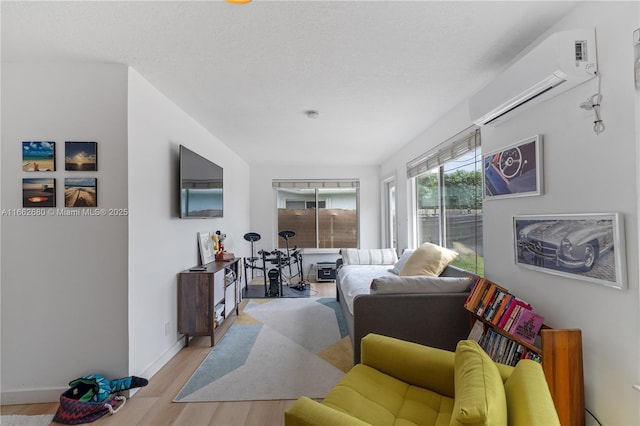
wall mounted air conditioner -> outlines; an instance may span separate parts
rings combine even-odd
[[[595,37],[595,28],[565,31],[554,33],[516,61],[488,85],[475,94],[469,101],[469,108],[472,121],[478,125],[495,125],[510,117],[523,106],[537,104],[566,91],[596,76],[597,70],[597,63]]]

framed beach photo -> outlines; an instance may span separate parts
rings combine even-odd
[[[97,142],[81,142],[65,141],[65,170],[70,171],[97,171]]]
[[[595,214],[570,214],[514,216],[513,220],[515,261],[517,265],[542,272],[578,279],[620,289],[626,286],[626,265],[624,231],[622,214],[616,213],[597,213]]]
[[[497,151],[483,156],[483,194],[485,200],[514,197],[542,195],[542,135],[535,135]]]
[[[97,178],[65,178],[64,183],[64,189],[65,207],[97,207]]]
[[[26,172],[40,172],[55,171],[55,142],[51,141],[22,141],[22,170]]]
[[[56,207],[56,193],[55,178],[22,178],[23,203],[23,207],[27,208],[32,207],[36,208],[51,207]]]
[[[198,232],[198,239],[201,262],[203,266],[215,260],[215,256],[213,248],[213,243],[210,232]]]

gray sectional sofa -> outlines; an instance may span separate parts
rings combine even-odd
[[[413,292],[410,287],[403,286],[414,277],[402,277],[391,271],[394,265],[343,265],[342,259],[337,260],[337,295],[354,348],[354,364],[360,363],[360,340],[370,333],[380,334],[447,350],[454,351],[459,340],[467,339],[470,328],[470,316],[463,306],[475,275],[450,265],[435,279],[444,278],[436,291],[425,293],[421,291]],[[396,293],[388,285],[383,292],[371,291],[366,285],[378,277],[399,283],[399,289]],[[462,289],[458,285],[448,291],[448,280],[455,279],[445,277],[469,278],[469,285]],[[353,279],[360,280],[355,289],[352,283]],[[357,279],[354,274],[364,274]]]

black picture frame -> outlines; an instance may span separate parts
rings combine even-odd
[[[22,178],[23,204],[23,208],[37,208],[56,207],[56,178]]]
[[[27,172],[50,172],[56,170],[55,151],[55,141],[22,141],[22,171]]]
[[[78,171],[83,172],[98,171],[98,161],[97,142],[71,141],[65,141],[65,171]]]
[[[78,207],[89,208],[98,206],[97,178],[90,177],[64,178],[64,191],[65,207],[71,208]]]

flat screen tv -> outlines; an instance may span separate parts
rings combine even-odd
[[[179,158],[180,188],[180,218],[206,218],[223,217],[223,168],[198,154],[181,145]]]

